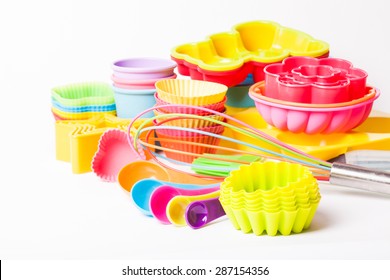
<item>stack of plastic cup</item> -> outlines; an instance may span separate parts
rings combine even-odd
[[[53,115],[56,120],[78,120],[87,119],[100,114],[116,114],[116,109],[113,90],[109,84],[98,82],[87,82],[83,83],[79,83],[56,87],[52,89],[51,94],[52,111]]]
[[[154,114],[159,117],[154,120],[155,125],[161,125],[194,129],[218,135],[222,134],[225,126],[217,125],[213,120],[190,118],[194,115],[201,116],[224,122],[224,117],[198,109],[179,107],[182,105],[192,105],[215,110],[218,112],[225,112],[225,107],[227,87],[221,84],[211,82],[183,79],[164,79],[156,82],[156,93],[155,97],[157,105],[172,105],[172,107],[166,107],[154,110]],[[190,153],[199,155],[205,153],[214,153],[217,151],[211,147],[206,147],[198,144],[214,145],[218,145],[220,139],[211,135],[205,135],[201,133],[171,129],[155,129],[162,147],[172,149],[164,154],[169,158],[190,163],[198,156],[189,154]],[[173,119],[170,114],[179,113],[189,115]],[[188,154],[180,153],[182,151]]]
[[[299,233],[310,226],[321,197],[319,191],[317,182],[309,169],[299,164],[284,162],[270,162],[255,162],[249,165],[243,165],[237,170],[231,172],[221,185],[220,202],[231,222],[236,229],[240,229],[245,233],[252,232],[256,235],[261,235],[264,231],[269,235],[274,236],[279,232],[283,235],[288,235],[292,232]]]
[[[153,58],[145,57],[143,58],[132,58],[115,61],[112,65],[113,73],[111,78],[113,83],[113,87],[117,111],[117,116],[121,118],[133,118],[139,113],[155,105],[154,93],[156,92],[154,84],[161,79],[175,79],[177,75],[173,72],[177,64],[173,61],[168,59]],[[145,114],[144,117],[149,117],[153,116],[153,111],[149,114]]]

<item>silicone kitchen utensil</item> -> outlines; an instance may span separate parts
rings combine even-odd
[[[195,201],[202,200],[210,199],[219,197],[219,191],[215,191],[210,193],[199,195],[190,196],[180,195],[173,197],[168,203],[166,207],[166,214],[169,221],[173,224],[177,226],[186,226],[185,216],[185,212],[187,207],[190,203]]]
[[[370,113],[374,102],[381,94],[377,88],[375,97],[360,103],[344,107],[324,108],[313,108],[293,106],[283,105],[279,103],[275,103],[259,99],[255,96],[249,94],[254,101],[257,109],[267,123],[283,131],[290,131],[295,133],[299,133],[303,132],[307,134],[312,134],[323,133],[327,134],[332,133],[340,133],[349,131],[363,123]]]
[[[329,52],[329,47],[327,43],[313,38],[303,32],[282,26],[274,22],[268,21],[253,21],[235,25],[230,32],[223,32],[211,35],[203,41],[185,44],[175,47],[171,52],[172,59],[176,61],[178,65],[178,70],[180,74],[190,76],[195,80],[203,80],[216,82],[224,84],[230,87],[242,83],[248,76],[248,74],[253,74],[253,78],[255,82],[265,79],[263,70],[265,66],[271,63],[279,62],[289,56],[298,56],[327,57]]]
[[[62,161],[71,162],[72,172],[78,174],[92,171],[91,162],[98,149],[98,144],[100,139],[104,132],[110,129],[119,129],[126,132],[131,120],[121,119],[109,114],[103,114],[84,120],[68,120],[58,121],[55,123],[56,153],[56,159]],[[139,119],[133,127],[133,131],[136,128],[138,124],[143,123],[143,119]],[[142,151],[139,149],[139,155],[142,156]]]
[[[53,107],[51,109],[53,113],[54,114],[64,120],[85,120],[90,118],[95,117],[103,116],[107,114],[114,115],[115,117],[116,113],[116,110],[112,111],[96,112],[67,112],[61,111]]]
[[[369,86],[366,87],[366,92],[363,97],[346,102],[319,104],[292,102],[265,96],[265,82],[258,82],[250,87],[249,91],[251,95],[259,99],[267,101],[284,105],[291,106],[310,108],[329,108],[342,107],[349,106],[361,103],[375,97],[377,89]]]
[[[299,164],[283,162],[265,162],[263,163],[255,162],[248,165],[242,165],[238,170],[232,171],[230,175],[221,183],[220,201],[227,215],[237,229],[241,229],[246,233],[252,230],[257,236],[266,231],[268,235],[276,235],[278,231],[284,235],[289,235],[294,228],[294,232],[298,233],[302,230],[308,228],[314,215],[311,211],[317,208],[320,198],[318,187],[315,179],[307,168]],[[293,192],[297,189],[304,188],[309,185],[314,186],[317,197],[305,203],[297,202],[295,195],[292,195],[280,193],[284,188],[290,188]],[[280,192],[279,197],[289,197],[293,200],[291,204],[282,203],[279,199],[267,206],[249,201],[247,197],[243,193],[255,194],[264,200],[264,203],[271,202],[264,193],[275,191]],[[236,193],[239,197],[243,197],[243,203],[239,204],[233,202],[231,196]],[[298,211],[306,213],[305,218],[299,218],[298,222],[299,226],[295,224]],[[282,213],[282,217],[270,219],[278,213]],[[268,219],[265,224],[262,219],[264,216]]]
[[[116,109],[115,103],[104,105],[97,105],[77,106],[69,106],[63,105],[54,99],[52,98],[51,102],[53,107],[60,111],[64,112],[73,113],[94,112],[98,112],[115,111]]]
[[[225,212],[218,198],[204,200],[200,201],[196,201],[189,204],[186,209],[185,216],[186,224],[192,228],[197,229],[202,227],[220,217],[224,216]]]
[[[191,169],[195,171],[196,173],[201,174],[224,177],[229,175],[230,172],[237,169],[240,165],[244,164],[248,164],[252,162],[258,161],[262,161],[265,159],[258,156],[250,155],[218,155],[218,160],[210,158],[199,157],[195,159],[192,163]],[[237,162],[231,162],[235,160]],[[229,159],[228,161],[225,159]],[[212,168],[209,167],[212,166]]]
[[[77,106],[100,105],[114,104],[114,95],[110,85],[102,82],[85,82],[83,83],[78,83],[61,86],[54,87],[51,91],[51,97],[62,105],[67,106]]]
[[[167,206],[171,199],[177,196],[195,196],[208,194],[219,190],[219,186],[211,188],[204,188],[190,189],[192,190],[186,189],[177,188],[168,185],[164,185],[159,187],[154,190],[150,197],[150,210],[154,217],[160,222],[165,224],[169,224],[170,222],[167,216]]]
[[[308,138],[306,134],[299,134],[281,131],[267,124],[255,108],[249,108],[244,111],[236,112],[230,115],[233,117],[244,122],[277,139],[304,152],[323,160],[328,160],[352,150],[361,149],[372,149],[387,150],[390,145],[390,115],[385,114],[373,111],[364,123],[350,132],[346,133],[320,134],[312,135]],[[253,137],[249,137],[244,134],[232,131],[230,137],[256,146],[260,146],[277,152],[281,152],[270,145],[266,145],[263,141],[257,140]],[[256,151],[255,149],[239,144],[235,144],[235,148],[244,151]]]
[[[319,59],[307,57],[288,57],[281,63],[269,65],[264,68],[265,78],[265,96],[277,99],[295,102],[319,104],[324,103],[333,103],[349,101],[360,98],[366,93],[366,85],[367,73],[360,69],[353,67],[352,63],[346,60],[338,58],[323,58]]]
[[[118,172],[120,171],[122,167],[134,161],[139,160],[145,160],[146,158],[143,152],[142,148],[139,149],[140,153],[136,153],[128,147],[127,136],[125,132],[118,129],[111,129],[104,132],[99,141],[98,149],[94,156],[92,160],[92,168],[93,172],[103,180],[111,182],[116,181]]]
[[[167,181],[165,182],[181,183],[185,184],[190,182],[194,184],[206,185],[216,183],[216,180],[210,180],[193,176],[166,168],[154,162],[150,161],[135,161],[123,167],[118,174],[118,181],[122,188],[127,191],[131,190],[135,183],[143,179],[150,178],[154,178],[158,180]]]
[[[135,183],[131,189],[131,196],[133,201],[137,207],[143,214],[151,216],[153,214],[150,210],[150,206],[151,196],[154,190],[164,185],[168,185],[172,187],[177,188],[189,190],[208,189],[210,188],[219,187],[219,183],[216,184],[204,185],[185,184],[173,183],[150,178],[146,179],[142,179]]]
[[[260,152],[256,153],[249,153],[270,159],[287,162],[293,162],[305,165],[314,173],[316,178],[320,180],[330,180],[331,183],[349,187],[362,189],[368,191],[386,194],[390,193],[389,183],[390,174],[385,172],[369,170],[356,166],[351,166],[334,163],[333,164],[316,158],[297,149],[239,120],[225,114],[196,106],[187,106],[204,110],[225,117],[230,123],[214,120],[215,124],[223,125],[227,128],[262,142],[274,149],[263,148],[261,145],[257,146],[242,142],[241,143]],[[150,133],[159,129],[159,126],[146,128],[141,124],[138,128],[134,136],[134,141],[128,139],[132,149],[138,149],[134,144],[139,143],[147,150],[151,147],[154,148],[153,145],[148,144]],[[228,151],[240,153],[240,151],[232,148],[225,143],[239,143],[236,139],[222,135],[214,135],[194,129],[179,127],[171,127],[171,129],[186,130],[195,132],[215,137],[225,141],[224,146],[220,145],[208,145],[223,153]],[[162,154],[150,153],[153,158],[161,165],[177,171],[177,166],[181,166],[185,167],[191,165],[184,162],[171,161]],[[135,117],[133,122],[147,112],[156,109],[162,108],[165,106],[157,106],[159,107],[149,109]],[[206,116],[191,115],[192,118],[212,120]],[[171,118],[182,117],[186,117],[185,114],[169,114]],[[144,121],[145,125],[160,117],[159,115]],[[187,170],[178,171],[186,174],[194,174]],[[146,132],[145,138],[140,138],[140,134]],[[203,175],[204,178],[212,178],[212,176]],[[197,154],[192,155],[198,157],[205,155]],[[353,172],[353,177],[347,175]],[[132,127],[132,122],[129,126],[130,131]],[[183,153],[180,149],[177,153]],[[185,107],[187,105],[176,105]],[[165,148],[160,147],[162,151]],[[246,155],[249,152],[245,151]],[[238,125],[231,125],[235,123]]]

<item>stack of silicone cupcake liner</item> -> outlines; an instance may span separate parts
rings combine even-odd
[[[169,126],[195,129],[214,134],[221,135],[224,131],[224,126],[216,124],[213,120],[224,121],[224,117],[202,110],[204,108],[221,112],[225,112],[226,93],[227,87],[221,84],[203,81],[172,79],[164,79],[158,81],[155,85],[157,91],[155,97],[157,106],[153,113],[160,118],[153,120],[154,125],[164,124]],[[218,145],[220,139],[212,136],[180,130],[163,129],[155,131],[162,147],[185,152],[208,153],[215,153],[215,149],[207,148],[197,145],[191,145],[187,142],[212,145]],[[196,158],[190,155],[167,151],[166,156],[172,159],[190,163]],[[171,115],[176,113],[188,114],[188,116],[206,116],[211,120],[191,118],[172,118]],[[180,105],[191,105],[200,106],[196,109],[187,107],[180,107]],[[183,143],[172,142],[171,140],[183,140]]]
[[[91,117],[104,114],[109,114],[116,115],[116,109],[113,91],[109,84],[98,82],[86,82],[84,83],[77,83],[53,88],[51,94],[52,111],[53,115],[56,120],[79,120],[91,118]]]
[[[176,63],[170,59],[166,59],[146,57],[142,57],[138,58],[132,58],[124,59],[113,62],[112,67],[113,73],[111,77],[113,84],[114,95],[117,107],[117,116],[123,118],[132,118],[140,112],[146,109],[154,106],[155,102],[154,95],[156,91],[155,87],[155,83],[162,79],[175,79],[177,75],[173,72],[176,67]],[[151,111],[149,114],[144,117],[150,117],[154,115]]]
[[[266,161],[268,162],[255,162],[248,165],[243,165],[237,170],[232,171],[230,175],[222,182],[221,186],[220,201],[227,215],[235,228],[241,230],[245,233],[253,232],[256,235],[260,235],[265,231],[268,235],[275,236],[278,232],[284,235],[288,235],[292,232],[299,233],[310,226],[321,197],[319,191],[317,182],[310,170],[302,165],[295,163]]]

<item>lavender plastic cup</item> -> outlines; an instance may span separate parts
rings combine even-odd
[[[112,67],[115,76],[119,78],[126,79],[145,79],[162,78],[173,75],[173,71],[177,65],[173,60],[167,59],[156,58],[148,57],[142,57],[140,58],[131,58],[119,60],[113,62]]]

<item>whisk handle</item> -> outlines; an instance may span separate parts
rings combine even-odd
[[[379,170],[371,169],[359,166],[340,163],[335,162],[332,165],[330,173],[330,177],[329,182],[332,184],[364,190],[377,193],[390,195],[390,172],[387,172]]]

